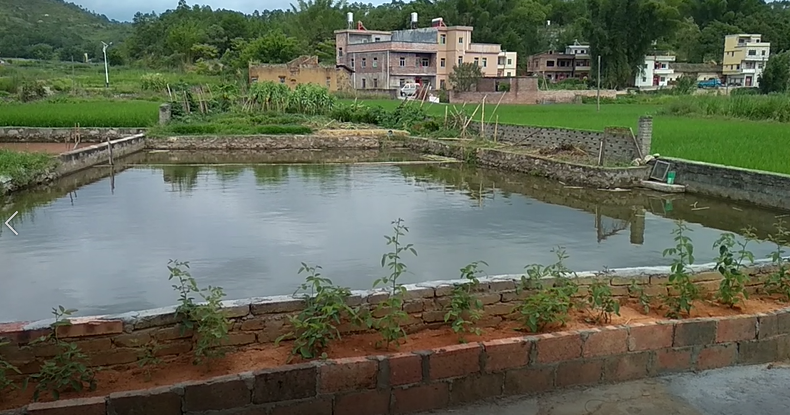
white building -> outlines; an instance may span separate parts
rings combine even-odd
[[[758,34],[738,34],[726,36],[724,42],[724,52],[722,70],[727,85],[735,86],[754,87],[759,86],[759,78],[770,56],[770,42],[762,42],[762,36]]]
[[[506,77],[517,76],[517,52],[511,52],[501,51],[498,56],[497,68],[498,76],[502,77]]]
[[[676,57],[668,53],[655,52],[652,54],[646,55],[642,64],[639,72],[635,75],[634,86],[647,89],[665,87],[669,85],[669,83],[677,78],[674,70],[669,64],[676,61]]]

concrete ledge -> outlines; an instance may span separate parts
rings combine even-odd
[[[645,180],[640,181],[640,186],[649,189],[661,192],[668,193],[684,193],[686,190],[685,186],[681,185],[673,184],[669,184],[655,181]]]
[[[27,142],[56,143],[73,142],[74,128],[51,128],[29,127],[0,127],[0,142]],[[80,142],[85,143],[95,143],[106,142],[108,139],[113,140],[143,133],[147,130],[143,128],[83,128],[78,129],[80,136]]]
[[[317,135],[273,135],[225,136],[183,136],[159,138],[146,138],[146,148],[156,150],[282,150],[291,149],[295,150],[306,149],[377,149],[381,147],[382,141],[387,139],[386,135],[378,135],[371,133],[367,135],[335,135],[331,136]]]
[[[418,352],[339,359],[284,366],[145,390],[113,393],[108,396],[31,404],[14,412],[30,415],[73,414],[119,415],[144,414],[210,414],[214,415],[255,414],[364,415],[408,414],[456,406],[501,396],[537,394],[569,387],[628,381],[671,373],[706,370],[737,365],[766,363],[790,358],[790,310],[786,309],[774,313],[636,324],[508,338],[477,343],[456,345]]]
[[[480,166],[520,172],[546,177],[570,184],[577,184],[600,188],[631,188],[637,186],[639,182],[647,178],[651,167],[646,166],[624,167],[599,167],[565,162],[539,156],[509,152],[504,150],[488,148],[477,148],[467,149],[459,145],[450,144],[437,140],[412,137],[404,142],[406,147],[417,151],[464,160],[468,159],[470,151]]]

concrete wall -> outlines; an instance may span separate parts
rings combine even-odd
[[[472,152],[478,166],[514,171],[546,177],[564,182],[600,188],[623,188],[634,187],[638,182],[647,178],[649,170],[648,166],[624,167],[600,167],[570,163],[532,155],[510,152],[502,150],[485,148],[474,148],[466,149],[458,144],[418,138],[413,138],[405,142],[409,149],[464,160],[469,158],[468,152]]]
[[[790,175],[779,174],[760,171],[666,157],[661,157],[660,159],[671,163],[670,170],[676,171],[675,183],[685,185],[688,191],[705,195],[734,200],[748,202],[767,207],[790,210]]]
[[[500,396],[539,393],[561,388],[605,382],[619,382],[679,371],[704,370],[734,365],[765,363],[790,358],[790,309],[765,314],[664,321],[524,336],[385,356],[365,356],[283,366],[142,391],[120,392],[101,397],[31,404],[16,413],[31,415],[70,414],[74,413],[123,415],[142,414],[200,414],[227,415],[243,413],[333,415],[411,414]],[[141,348],[155,339],[166,346],[157,350],[160,356],[188,354],[192,347],[191,333],[181,334],[174,307],[122,315],[74,319],[72,325],[59,328],[60,338],[76,342],[88,354],[91,366],[102,367],[131,364],[143,355]],[[270,342],[289,329],[284,322],[303,307],[302,301],[288,296],[228,302],[224,313],[233,320],[229,344],[235,347]],[[455,281],[441,281],[408,286],[405,308],[410,315],[410,330],[443,326],[444,310]],[[28,374],[37,370],[36,362],[51,354],[51,347],[42,343],[25,349],[30,340],[47,333],[49,321],[0,324],[0,335],[12,343],[0,349],[4,357]],[[513,308],[523,296],[515,291],[517,276],[483,277],[477,297],[485,304],[485,314],[479,325],[490,326],[514,317]],[[617,297],[629,296],[627,285],[636,277],[652,295],[664,292],[668,266],[617,271],[600,278],[607,281]],[[703,292],[717,288],[719,275],[708,265],[695,267],[694,279]],[[384,297],[383,292],[355,292],[348,302],[353,305],[376,304]],[[583,287],[593,281],[593,273],[582,273],[577,280]],[[752,270],[758,283],[766,269],[764,263]]]
[[[74,142],[75,128],[47,128],[25,127],[0,127],[0,142],[28,142],[55,143]],[[85,143],[93,143],[106,142],[107,138],[114,140],[146,132],[146,130],[141,128],[79,128],[80,142]]]
[[[317,57],[303,56],[285,64],[271,64],[249,65],[249,82],[281,82],[293,88],[300,84],[314,84],[326,87],[332,91],[343,91],[351,89],[349,71],[344,68],[338,68],[333,65],[319,65]]]
[[[485,136],[492,140],[496,131],[496,141],[522,146],[536,148],[549,148],[564,144],[574,145],[594,157],[598,155],[601,141],[604,140],[604,161],[629,163],[640,157],[637,145],[637,140],[628,129],[608,128],[604,131],[591,131],[556,128],[501,124],[497,126],[488,123],[483,131]],[[474,132],[481,131],[481,124],[474,122],[469,124],[469,129]]]
[[[60,154],[58,157],[59,163],[54,173],[58,177],[64,176],[101,163],[109,163],[111,155],[113,160],[123,157],[142,150],[146,147],[144,134],[137,134],[137,135],[102,143]]]
[[[495,104],[501,100],[501,104],[534,104],[557,103],[576,103],[580,97],[593,97],[597,96],[597,91],[593,90],[544,90],[524,92],[516,92],[512,91],[506,92],[457,92],[449,91],[450,103],[464,103],[477,104],[482,102],[484,97],[486,97],[486,102]],[[616,99],[617,95],[617,90],[601,90],[600,93],[601,98],[612,99]]]
[[[379,136],[372,135],[366,136],[322,136],[318,135],[296,136],[212,136],[186,136],[163,138],[146,138],[146,148],[160,150],[272,150],[305,149],[379,149],[382,138],[387,136],[383,134]]]

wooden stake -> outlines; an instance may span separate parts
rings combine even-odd
[[[480,132],[481,136],[485,138],[485,103],[487,95],[485,95],[482,101],[481,121]]]
[[[493,117],[497,110],[501,102],[504,97],[508,92],[504,92],[500,97],[494,109],[489,118],[489,123],[491,122],[491,118]]]
[[[110,166],[113,166],[113,158],[112,143],[109,137],[107,139],[108,150],[109,158],[109,162]]]
[[[598,159],[598,166],[602,166],[603,165],[604,157],[604,152],[605,140],[606,142],[605,135],[600,141],[600,145]]]
[[[448,113],[449,107],[445,106],[444,124],[445,129],[447,128],[448,120]]]
[[[494,134],[493,138],[494,142],[497,142],[498,126],[498,116],[497,114],[496,118],[494,130]]]

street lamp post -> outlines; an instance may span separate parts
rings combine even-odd
[[[102,48],[104,60],[105,74],[105,87],[109,89],[109,78],[108,69],[107,52],[106,52],[108,47],[112,45],[112,41],[108,44],[103,41],[102,42],[103,47]]]

